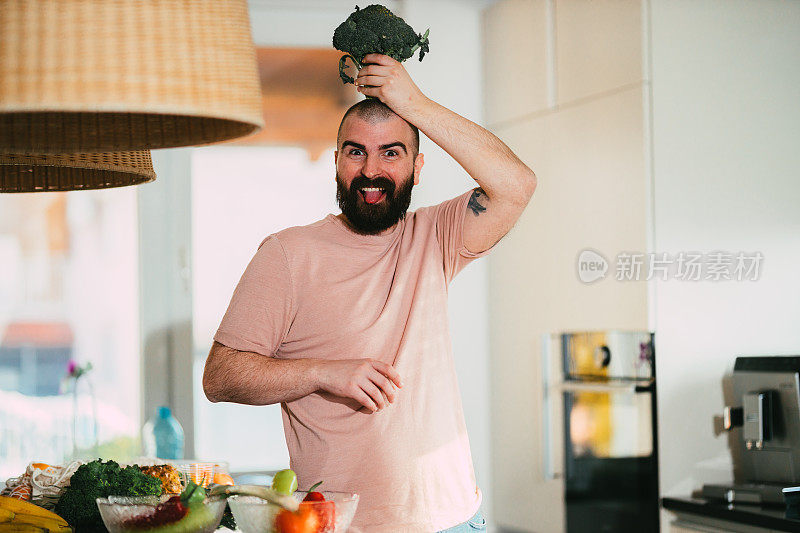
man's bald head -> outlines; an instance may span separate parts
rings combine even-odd
[[[341,137],[343,126],[345,121],[350,115],[354,115],[369,123],[381,122],[396,117],[404,121],[412,131],[413,143],[410,149],[411,153],[416,156],[419,152],[419,131],[417,127],[406,121],[399,116],[386,105],[376,98],[367,98],[351,106],[345,113],[340,124],[337,135],[337,147],[342,141]]]

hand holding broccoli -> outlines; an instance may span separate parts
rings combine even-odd
[[[407,71],[400,62],[386,55],[378,54],[368,54],[364,59],[364,66],[359,72],[355,82],[358,91],[367,96],[378,98],[396,113],[404,118],[408,119],[411,113],[419,108],[427,99],[413,81]]]

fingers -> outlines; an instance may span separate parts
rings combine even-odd
[[[356,86],[357,91],[367,96],[375,97],[380,99],[381,94],[381,89],[378,87]]]
[[[379,388],[386,397],[390,403],[393,403],[396,395],[394,387],[392,382],[382,374],[374,369],[372,373],[369,377],[372,382]]]
[[[358,76],[364,76],[368,75],[379,76],[390,76],[394,70],[392,68],[378,65],[368,65],[361,68],[358,72]]]
[[[367,394],[377,407],[377,410],[380,410],[386,407],[386,399],[381,391],[375,384],[370,381],[367,381],[361,385],[361,389]]]
[[[396,397],[396,391],[393,384],[397,382],[399,387],[400,379],[399,375],[392,366],[377,360],[370,360],[372,368],[370,373],[360,379],[360,383],[352,397],[358,401],[373,412],[379,411],[384,408],[390,403],[393,403]]]
[[[378,360],[373,360],[372,363],[373,367],[396,384],[398,387],[402,388],[403,384],[400,376],[393,366]]]
[[[356,360],[331,361],[331,379],[321,388],[338,396],[347,397],[356,401],[370,412],[376,412],[394,402],[397,396],[397,390],[394,386],[401,387],[402,383],[399,375],[391,365],[378,360],[365,358]]]
[[[373,412],[377,411],[378,407],[376,403],[372,399],[366,392],[357,386],[349,395],[352,398],[357,401],[366,408]]]
[[[376,64],[388,66],[395,64],[399,62],[391,57],[383,54],[372,53],[364,56],[362,60],[362,64]]]
[[[382,86],[394,79],[391,68],[381,66],[371,65],[361,69],[356,77],[355,82],[355,86]]]
[[[355,85],[358,86],[381,86],[386,82],[387,78],[382,76],[368,75],[366,76],[360,75],[356,78]]]

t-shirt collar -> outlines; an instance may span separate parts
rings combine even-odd
[[[406,212],[406,217],[402,218],[395,226],[392,231],[383,235],[365,235],[357,233],[350,229],[340,218],[333,214],[328,214],[326,218],[328,219],[345,234],[354,240],[370,244],[384,244],[392,241],[400,234],[405,223],[405,218],[409,215]]]

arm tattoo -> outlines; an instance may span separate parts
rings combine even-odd
[[[479,215],[486,210],[486,207],[479,202],[479,198],[482,196],[486,196],[484,191],[480,188],[475,188],[468,202],[468,208],[471,209],[475,216]]]

